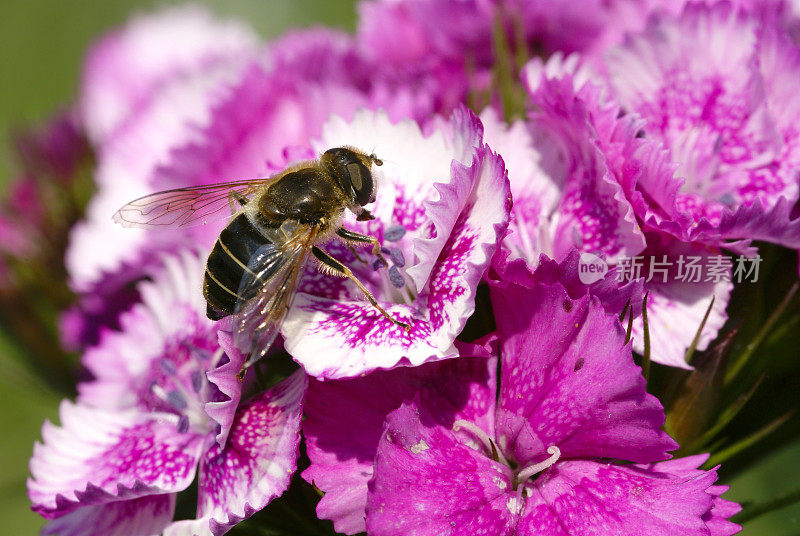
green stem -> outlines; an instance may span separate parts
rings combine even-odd
[[[753,434],[738,441],[726,448],[712,455],[702,467],[706,469],[713,467],[727,460],[753,445],[773,432],[788,420],[794,414],[793,410],[784,414],[773,421]]]

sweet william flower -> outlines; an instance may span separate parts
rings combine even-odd
[[[710,534],[705,518],[714,509],[716,472],[672,474],[659,470],[660,465],[639,465],[665,459],[675,443],[659,429],[665,417],[658,401],[644,391],[644,381],[633,361],[620,324],[591,297],[572,301],[560,286],[540,286],[530,289],[511,288],[492,294],[501,340],[501,377],[497,403],[484,408],[488,417],[481,420],[456,420],[450,429],[430,418],[437,406],[419,401],[404,404],[388,416],[375,461],[374,476],[370,483],[366,513],[368,533],[377,535],[410,534],[619,534]],[[619,465],[606,459],[634,461],[637,465]]]
[[[366,529],[368,534],[658,534],[732,534],[739,528],[725,520],[737,510],[718,498],[721,490],[713,486],[715,472],[695,471],[702,459],[670,466],[662,462],[677,445],[659,429],[665,420],[659,402],[644,391],[644,383],[618,321],[593,297],[571,298],[560,284],[538,284],[531,288],[510,285],[493,291],[501,348],[499,393],[494,375],[498,363],[485,355],[492,346],[464,348],[458,360],[370,374],[364,378],[327,382],[311,382],[304,428],[311,465],[302,475],[325,491],[317,514],[333,519],[337,530],[350,534]],[[614,464],[610,459],[632,460],[636,465]]]
[[[523,71],[523,80],[529,92],[531,112],[528,122],[502,123],[491,108],[481,114],[485,126],[487,142],[501,153],[506,161],[514,200],[509,233],[503,240],[509,258],[497,257],[494,268],[502,275],[506,261],[523,259],[533,267],[542,253],[561,263],[575,249],[600,256],[618,271],[607,274],[606,278],[639,278],[636,274],[620,272],[623,260],[636,256],[662,261],[665,255],[674,268],[665,282],[662,277],[649,278],[649,263],[641,271],[649,297],[649,314],[653,361],[672,366],[686,367],[684,356],[714,295],[714,305],[697,346],[703,350],[724,324],[731,283],[725,280],[682,283],[674,272],[680,255],[706,258],[721,253],[700,243],[686,242],[645,225],[649,198],[641,194],[640,183],[659,184],[666,190],[678,183],[668,155],[659,143],[639,137],[643,122],[637,116],[623,113],[602,88],[589,82],[590,71],[576,55],[565,58],[556,55],[545,64],[532,60]],[[643,325],[638,319],[634,325],[634,346],[641,351]]]
[[[640,114],[645,121],[644,135],[662,141],[680,167],[676,174],[686,180],[667,184],[643,176],[638,188],[655,203],[644,217],[649,224],[671,233],[686,241],[695,241],[748,253],[755,251],[748,247],[752,240],[763,240],[795,248],[800,244],[800,221],[792,218],[791,210],[798,198],[797,172],[800,167],[800,135],[797,128],[800,106],[794,75],[800,67],[800,50],[768,13],[760,16],[724,1],[711,6],[700,3],[688,4],[678,16],[653,16],[646,28],[606,54],[605,63],[612,94],[626,110]],[[697,49],[696,43],[708,44]]]
[[[60,409],[61,427],[46,423],[43,429],[44,443],[35,446],[28,489],[34,510],[52,521],[45,529],[45,534],[107,534],[108,527],[128,527],[130,532],[181,535],[221,534],[285,491],[296,465],[302,404],[307,378],[300,371],[272,388],[241,401],[243,385],[232,379],[243,363],[243,355],[223,352],[216,327],[205,316],[205,305],[200,292],[204,261],[189,253],[164,260],[164,269],[139,288],[143,301],[121,316],[121,331],[107,331],[99,344],[86,354],[83,362],[96,378],[79,386],[78,403],[63,402]],[[173,522],[176,494],[189,486],[198,474],[197,519]]]

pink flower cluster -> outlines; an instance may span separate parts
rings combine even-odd
[[[728,535],[740,529],[728,520],[740,507],[721,498],[715,470],[700,471],[704,456],[669,460],[678,445],[662,431],[664,411],[632,359],[644,336],[638,319],[629,343],[618,318],[627,303],[638,313],[646,290],[653,361],[688,369],[684,356],[714,297],[697,349],[705,349],[723,326],[732,283],[605,279],[586,285],[579,278],[580,253],[593,253],[615,270],[623,258],[640,255],[652,259],[756,253],[753,240],[800,248],[800,222],[792,213],[800,191],[800,95],[796,90],[800,51],[791,39],[798,19],[783,2],[703,2],[431,0],[361,2],[356,36],[323,29],[298,31],[264,44],[242,23],[219,21],[198,8],[174,8],[135,19],[93,45],[84,66],[78,112],[97,156],[94,194],[85,217],[72,229],[66,261],[72,287],[82,299],[63,321],[64,339],[83,346],[83,365],[91,373],[75,401],[61,404],[61,427],[46,423],[34,452],[28,489],[34,509],[49,520],[45,534],[222,534],[284,493],[295,473],[302,439],[310,462],[301,477],[324,493],[316,512],[343,533],[377,535],[508,534]],[[309,263],[281,331],[283,347],[300,368],[269,388],[250,370],[242,383],[236,377],[245,358],[232,343],[229,323],[209,321],[201,291],[205,259],[226,220],[181,230],[151,231],[118,227],[110,218],[122,204],[154,191],[266,176],[345,144],[379,156],[384,165],[372,171],[379,186],[370,221],[345,220],[348,228],[377,237],[393,266],[377,270],[337,242],[324,245],[347,264],[389,313],[411,326],[406,332],[380,315],[350,282],[324,275]],[[524,66],[516,83],[524,95],[525,116],[507,122],[497,93],[498,37],[515,52],[542,52]],[[195,518],[175,520],[176,500],[196,480],[197,506]],[[483,109],[468,109],[476,95],[490,95]],[[490,305],[475,299],[481,286],[489,289]]]

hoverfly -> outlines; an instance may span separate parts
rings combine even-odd
[[[368,155],[352,147],[339,147],[325,151],[318,160],[301,162],[269,177],[168,190],[144,196],[125,205],[114,216],[114,220],[126,227],[180,228],[203,224],[211,216],[229,206],[233,216],[217,238],[206,264],[203,291],[207,304],[207,316],[214,321],[234,314],[234,342],[239,349],[248,353],[245,368],[262,357],[275,339],[295,294],[300,276],[310,253],[319,263],[320,271],[352,280],[368,300],[382,315],[407,331],[410,326],[395,319],[380,306],[374,297],[349,268],[318,246],[335,237],[350,245],[372,246],[372,252],[383,261],[380,244],[376,238],[351,231],[341,226],[346,209],[352,211],[359,221],[375,219],[364,206],[375,201],[376,187],[371,170],[372,165],[381,166],[383,162],[373,154]]]

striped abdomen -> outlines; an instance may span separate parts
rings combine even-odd
[[[261,247],[271,242],[258,230],[243,212],[233,218],[220,234],[208,258],[204,281],[204,295],[208,303],[207,314],[209,318],[216,320],[233,313],[237,302],[240,297],[239,293],[242,280],[248,270],[248,265],[252,256]],[[248,296],[241,296],[242,301],[251,298],[253,292]]]

